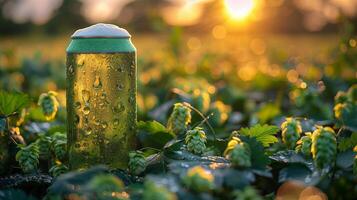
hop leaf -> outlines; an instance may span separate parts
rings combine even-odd
[[[16,162],[17,160],[19,164],[24,173],[32,173],[36,171],[38,167],[39,161],[39,148],[37,144],[38,143],[31,143],[30,145],[24,146],[20,146],[20,150],[17,152],[16,157]]]
[[[67,172],[68,171],[68,167],[62,163],[58,160],[56,160],[54,165],[49,169],[49,173],[54,177],[58,177],[58,176]]]
[[[200,166],[196,166],[191,168],[187,171],[187,172],[186,176],[185,176],[183,181],[186,186],[190,189],[196,192],[206,192],[214,188],[214,177],[211,172],[207,170]]]
[[[56,132],[53,136],[52,144],[51,145],[52,150],[56,158],[60,160],[64,160],[66,158],[67,150],[67,139],[66,134],[60,133],[61,132]]]
[[[308,132],[304,134],[306,135],[302,137],[297,143],[296,150],[297,152],[301,152],[303,154],[308,157],[311,156],[311,145],[312,143],[311,132]]]
[[[249,147],[250,146],[245,143],[241,142],[236,145],[235,146],[231,152],[231,153],[226,156],[227,158],[231,160],[233,166],[240,167],[250,167],[251,165],[251,152]]]
[[[187,129],[187,125],[191,122],[191,109],[187,106],[181,103],[176,103],[174,106],[173,112],[171,114],[169,118],[167,126],[169,130],[170,130],[177,135],[184,133]]]
[[[129,153],[129,164],[128,162],[129,167],[129,171],[134,174],[137,175],[138,175],[145,171],[147,164],[145,157],[141,151],[134,151]]]
[[[298,121],[293,118],[286,118],[286,121],[282,123],[281,127],[282,131],[282,139],[284,143],[289,149],[293,149],[295,147],[296,143],[299,139],[302,132],[302,129],[299,121]]]
[[[154,182],[150,181],[145,181],[144,186],[143,200],[175,200],[177,199],[175,194],[171,192],[165,187],[156,185]]]
[[[324,127],[319,127],[318,129],[313,132],[312,139],[312,143],[311,150],[313,158],[317,167],[321,169],[329,165],[334,162],[336,156],[337,150],[337,144],[334,130],[328,127],[322,128]]]
[[[37,145],[38,143],[40,154],[40,156],[44,158],[49,158],[50,154],[52,139],[52,138],[48,136],[43,135],[39,137],[36,141]]]
[[[201,154],[205,151],[206,147],[205,142],[206,144],[206,135],[202,128],[198,127],[197,126],[194,130],[190,130],[186,132],[186,135],[185,142],[187,146],[188,151],[189,151],[195,154]]]
[[[47,120],[51,120],[54,119],[58,110],[59,104],[57,98],[56,99],[57,93],[53,91],[49,91],[48,93],[44,93],[40,95],[38,102],[38,105],[41,106],[42,110],[43,113]]]
[[[29,105],[30,101],[30,100],[29,96],[21,93],[15,93],[17,92],[11,93],[6,92],[4,91],[0,91],[0,115],[2,115],[7,116],[16,112],[20,113],[21,110]]]
[[[262,125],[258,124],[250,128],[243,128],[236,132],[231,133],[236,136],[239,134],[246,136],[253,137],[258,141],[263,144],[264,147],[268,147],[270,144],[278,142],[278,140],[276,136],[275,137],[276,134],[279,130],[279,128],[275,126],[266,125]]]

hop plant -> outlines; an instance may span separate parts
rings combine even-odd
[[[231,152],[228,157],[231,161],[233,165],[233,166],[240,167],[250,167],[251,165],[251,152],[249,147],[246,143],[240,142],[242,143],[237,144]]]
[[[192,103],[194,106],[196,108],[203,113],[206,113],[208,111],[210,104],[211,100],[210,96],[208,92],[197,89],[196,88],[193,92],[192,97]]]
[[[237,137],[233,136],[229,142],[228,143],[226,148],[224,152],[224,156],[226,156],[227,157],[232,151],[237,144],[241,143],[241,140]],[[238,135],[238,132],[237,131],[233,131],[232,134],[233,135]]]
[[[313,158],[317,167],[321,169],[329,165],[334,162],[336,156],[337,150],[337,144],[334,130],[329,127],[320,127],[314,131],[312,135],[312,143],[311,150]]]
[[[235,199],[238,200],[263,200],[263,198],[261,197],[256,189],[250,186],[248,186],[243,189],[244,190],[238,190],[234,192]]]
[[[206,192],[214,188],[214,177],[211,172],[207,170],[200,166],[196,166],[191,168],[187,171],[187,172],[186,176],[185,176],[183,181],[186,186],[190,189],[196,192]]]
[[[195,154],[201,154],[205,151],[206,147],[206,135],[202,128],[200,127],[196,127],[195,129],[187,131],[186,133],[185,142],[187,146],[188,151],[189,151]]]
[[[48,93],[44,93],[40,95],[38,102],[38,105],[41,106],[42,110],[43,113],[47,120],[51,120],[54,119],[58,110],[59,104],[57,98],[56,99],[57,93],[53,91],[49,91]]]
[[[67,150],[67,139],[66,134],[60,133],[61,132],[56,132],[53,136],[52,144],[51,145],[52,150],[56,158],[60,160],[64,160],[66,158]]]
[[[89,181],[86,185],[86,189],[88,190],[91,195],[84,199],[93,199],[93,192],[94,194],[95,199],[102,200],[110,200],[119,199],[121,200],[128,199],[129,195],[125,192],[123,191],[124,189],[124,184],[121,179],[120,179],[113,175],[106,174],[102,174],[96,176]]]
[[[145,181],[144,186],[143,200],[175,200],[177,199],[175,194],[171,192],[165,187],[156,185],[154,182],[150,181]]]
[[[168,119],[167,128],[177,135],[184,133],[187,129],[188,124],[191,122],[191,109],[187,106],[181,103],[175,103],[173,111]]]
[[[341,103],[346,103],[348,101],[348,97],[346,93],[342,91],[340,91],[336,94],[335,98],[335,102],[336,104]]]
[[[223,124],[228,118],[230,111],[231,113],[231,108],[229,105],[225,105],[222,101],[215,101],[211,106],[210,113],[214,114],[210,117],[210,122],[214,125],[218,126]]]
[[[311,147],[312,141],[311,136],[311,132],[309,132],[305,133],[305,136],[301,137],[301,139],[297,142],[296,151],[296,152],[300,152],[306,156],[308,157],[311,156]]]
[[[52,139],[51,137],[43,135],[44,136],[40,136],[36,141],[36,143],[37,143],[39,147],[40,155],[43,158],[49,158],[50,154]]]
[[[16,162],[17,160],[21,168],[24,173],[32,173],[36,171],[38,167],[39,161],[39,154],[40,152],[37,143],[31,143],[30,145],[24,146],[19,146],[20,148],[16,155]]]
[[[49,173],[54,177],[58,177],[58,176],[67,172],[68,171],[68,167],[58,160],[56,160],[54,165],[49,169]]]
[[[351,102],[356,102],[357,100],[357,84],[353,85],[349,88],[349,89],[347,93],[348,93],[348,97]]]
[[[286,118],[286,121],[282,123],[281,127],[282,131],[282,139],[284,143],[289,149],[293,149],[295,147],[296,143],[299,139],[302,132],[302,129],[299,121],[293,118]]]
[[[344,112],[344,110],[348,109],[347,107],[349,106],[345,103],[339,103],[335,105],[333,109],[334,109],[334,114],[336,119],[340,119],[341,120],[343,112]]]
[[[129,153],[129,164],[128,162],[129,167],[129,171],[134,174],[137,175],[138,175],[145,171],[147,165],[145,157],[141,151],[134,151]]]

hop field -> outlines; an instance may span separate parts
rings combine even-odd
[[[68,35],[49,39],[39,36],[24,38],[9,37],[1,39],[0,65],[0,199],[40,198],[49,199],[263,199],[306,199],[314,197],[321,199],[354,199],[357,193],[357,159],[356,155],[357,133],[357,49],[355,33],[344,29],[339,35],[307,35],[303,36],[265,35],[231,35],[221,39],[213,34],[200,35],[192,33],[184,33],[179,29],[172,29],[168,35],[133,35],[133,41],[138,50],[138,92],[137,96],[138,120],[136,133],[137,148],[129,152],[128,169],[110,169],[102,165],[79,171],[71,171],[68,166],[66,123],[66,102],[65,49],[69,41]]]

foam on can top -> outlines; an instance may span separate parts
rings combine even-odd
[[[130,38],[131,36],[128,31],[115,25],[111,24],[98,23],[98,24],[93,25],[86,28],[80,29],[75,32],[71,37],[72,38]]]

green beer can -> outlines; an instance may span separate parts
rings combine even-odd
[[[136,118],[137,114],[136,101],[136,94],[137,88],[136,81],[137,77],[136,56],[136,50],[130,39],[130,35],[126,30],[110,24],[97,24],[86,28],[78,30],[72,35],[70,44],[67,49],[67,124],[69,163],[70,169],[84,169],[97,164],[105,164],[111,168],[126,168],[128,160],[128,152],[134,149],[135,143]]]

